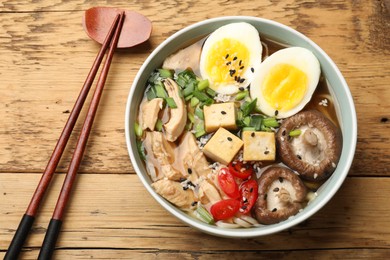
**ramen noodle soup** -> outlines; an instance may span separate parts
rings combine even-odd
[[[262,36],[252,25],[242,22],[224,25],[205,37],[167,57],[160,68],[156,68],[145,84],[144,96],[139,108],[135,127],[138,149],[156,192],[171,203],[190,215],[212,225],[228,228],[250,227],[278,223],[298,214],[306,205],[316,198],[316,191],[337,167],[341,151],[341,133],[331,95],[317,59],[311,51],[300,47],[284,46]]]

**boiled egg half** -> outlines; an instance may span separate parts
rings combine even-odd
[[[275,116],[278,118],[285,118],[293,115],[300,111],[310,100],[318,84],[321,71],[319,61],[311,51],[301,47],[290,47],[278,51],[266,58],[255,73],[250,89],[250,94],[252,99],[257,98],[257,107],[265,114],[269,116]]]
[[[242,87],[247,87],[251,82],[254,74],[261,62],[262,52],[262,47],[259,34],[255,27],[250,24],[243,22],[227,24],[219,28],[209,35],[203,46],[200,59],[200,72],[203,79],[209,79],[210,87],[218,93],[225,94],[234,94]]]

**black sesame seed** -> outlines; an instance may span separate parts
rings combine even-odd
[[[230,61],[225,64],[228,66],[231,64],[231,61]]]
[[[253,192],[253,188],[250,188],[250,192],[252,193]]]
[[[282,136],[285,136],[286,134],[286,130],[283,130],[282,132]]]
[[[237,81],[238,77],[236,76],[235,75],[234,80]]]
[[[264,195],[264,200],[268,199],[267,198],[267,194]]]
[[[184,186],[183,189],[184,190],[188,190],[189,187],[188,186]]]
[[[278,192],[279,190],[279,188],[277,187],[273,189],[274,192]]]
[[[300,160],[302,160],[302,157],[299,155],[297,155],[297,158]]]
[[[192,174],[192,169],[190,168],[187,169],[188,174]]]
[[[228,141],[232,141],[232,138],[231,137],[227,137],[227,139]]]
[[[264,152],[265,155],[269,154],[269,151],[267,150],[265,151]]]
[[[254,72],[254,68],[252,66],[251,71],[253,74]]]
[[[253,131],[251,134],[251,137],[255,137],[255,133]]]
[[[382,118],[381,119],[381,123],[385,123],[388,122],[388,118],[384,117]]]
[[[244,66],[241,66],[240,68],[241,70],[244,69]]]
[[[190,181],[189,180],[188,185],[191,186],[195,187],[195,185]]]
[[[275,116],[277,116],[279,112],[278,110],[275,110]]]
[[[244,197],[243,199],[243,203],[247,203],[248,202],[247,198]]]
[[[276,212],[277,210],[277,208],[275,208],[271,210],[273,211],[271,212]]]
[[[225,58],[226,60],[229,56],[229,54],[226,54]]]
[[[195,201],[191,203],[191,206],[194,206],[198,203]]]
[[[183,182],[187,180],[186,178],[180,177],[179,182]]]
[[[279,177],[279,182],[282,183],[283,182],[283,178],[281,177]]]
[[[233,76],[236,72],[236,70],[229,70],[230,77],[231,76]]]
[[[237,60],[237,57],[235,57],[234,56],[233,61]]]
[[[228,114],[224,111],[221,111],[222,116],[223,115]]]
[[[247,205],[244,205],[241,207],[244,211],[247,207]]]
[[[244,91],[246,89],[243,87],[239,87],[240,92],[241,91]]]
[[[239,66],[241,66],[242,62],[242,60],[239,61]]]
[[[245,81],[244,77],[243,79],[242,77],[239,82],[242,83]]]

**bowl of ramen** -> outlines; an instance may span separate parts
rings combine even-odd
[[[273,21],[255,17],[236,16],[216,18],[200,22],[178,31],[157,47],[146,60],[133,81],[126,108],[125,131],[127,146],[132,164],[143,185],[159,204],[183,222],[204,232],[218,236],[231,237],[253,237],[271,234],[291,227],[307,219],[319,210],[331,199],[342,184],[349,171],[354,156],[357,136],[357,126],[355,108],[348,86],[338,68],[326,53],[310,39],[291,28]]]

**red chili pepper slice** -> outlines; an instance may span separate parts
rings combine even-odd
[[[241,184],[240,191],[242,198],[240,202],[240,212],[244,214],[247,214],[251,210],[255,203],[258,197],[258,185],[257,181],[253,180],[249,180]]]
[[[253,173],[253,167],[249,164],[244,164],[243,162],[237,161],[235,161],[229,164],[229,169],[232,174],[236,177],[242,179],[246,179],[250,177]]]
[[[232,217],[238,212],[240,207],[240,203],[238,200],[234,199],[225,199],[227,200],[222,200],[216,203],[211,206],[210,211],[212,215],[215,220],[222,220],[227,219]]]
[[[218,182],[221,188],[225,194],[231,198],[236,199],[240,198],[240,193],[239,188],[233,176],[230,172],[228,168],[222,168],[219,173],[218,176]]]

